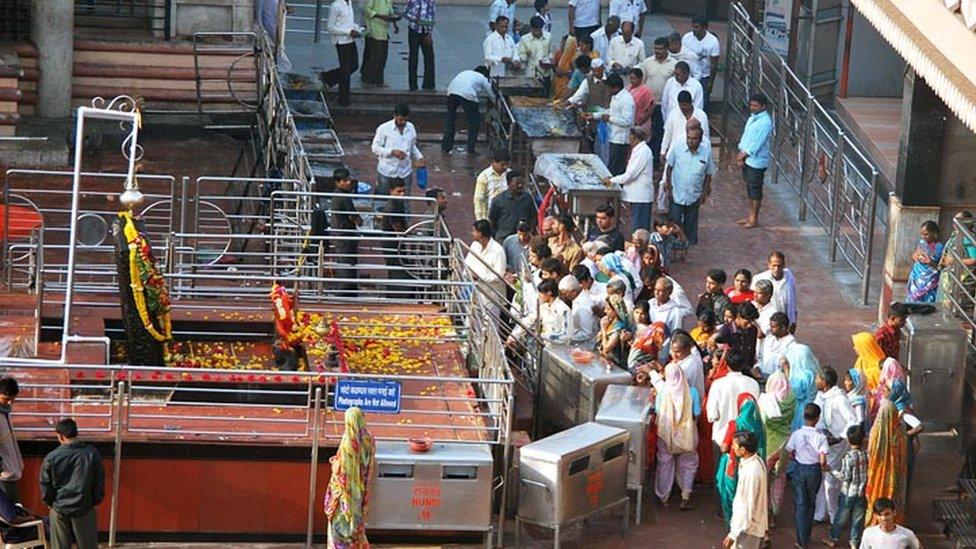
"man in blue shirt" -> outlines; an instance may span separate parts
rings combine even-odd
[[[767,110],[768,99],[765,94],[757,93],[750,96],[749,106],[751,114],[747,120],[738,147],[737,163],[742,167],[742,174],[746,185],[750,208],[749,217],[736,221],[745,228],[753,228],[759,225],[759,213],[763,196],[762,192],[765,172],[771,161],[771,139],[773,127],[772,119]]]
[[[690,245],[697,244],[699,208],[706,200],[711,190],[711,180],[716,171],[709,146],[702,146],[703,130],[696,118],[686,128],[686,143],[678,143],[671,151],[667,159],[665,190],[671,198],[670,220],[680,225]]]

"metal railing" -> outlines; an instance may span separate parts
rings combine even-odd
[[[748,106],[750,93],[763,92],[769,99],[768,110],[774,121],[772,141],[772,163],[769,169],[774,183],[785,182],[793,187],[799,198],[799,220],[806,221],[808,214],[822,226],[828,238],[829,260],[834,263],[839,254],[861,280],[861,302],[867,305],[877,223],[886,224],[886,210],[877,206],[887,195],[887,190],[882,188],[876,163],[852,141],[834,115],[823,106],[788,66],[784,58],[765,47],[762,31],[752,22],[742,4],[732,3],[729,19],[726,62],[724,134],[730,147],[734,147],[749,114]]]
[[[74,13],[76,17],[76,26],[109,30],[113,29],[124,30],[145,30],[151,32],[153,36],[167,40],[170,38],[172,9],[170,0],[74,0]]]
[[[976,233],[973,226],[959,219],[953,219],[952,233],[945,246],[941,263],[942,269],[939,282],[938,301],[961,319],[967,335],[967,341],[972,351],[976,352],[976,290],[976,263],[968,252],[976,246]]]

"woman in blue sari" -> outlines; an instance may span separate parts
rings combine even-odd
[[[920,231],[921,238],[915,251],[912,256],[914,262],[908,281],[907,301],[919,303],[935,303],[939,284],[939,265],[944,249],[944,244],[938,241],[939,235],[939,226],[933,221],[929,220],[922,224]]]
[[[803,409],[807,403],[813,402],[817,392],[815,381],[815,377],[820,368],[819,362],[808,345],[797,343],[791,343],[783,354],[783,365],[796,400],[796,407],[791,427],[791,432],[803,427]]]

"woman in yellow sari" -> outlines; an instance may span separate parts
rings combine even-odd
[[[572,35],[568,35],[565,39],[562,46],[554,57],[557,61],[552,78],[553,99],[561,99],[565,96],[570,78],[574,69],[574,61],[577,56],[577,39]]]
[[[852,336],[853,347],[857,357],[854,367],[859,370],[864,374],[867,387],[869,392],[874,391],[879,382],[881,374],[881,364],[885,360],[886,356],[872,334],[868,332],[860,332]]]
[[[369,499],[369,481],[375,466],[375,447],[374,440],[366,427],[365,416],[359,407],[351,407],[345,411],[345,430],[336,454],[330,461],[332,472],[325,496],[325,514],[328,521],[327,528],[327,549],[368,549],[370,545],[366,537],[366,521]]]
[[[890,399],[883,399],[876,418],[871,430],[867,449],[868,457],[867,479],[865,493],[867,504],[866,524],[873,524],[873,504],[879,498],[889,498],[896,502],[896,523],[904,524],[904,511],[906,504],[908,465],[908,437],[896,406]]]

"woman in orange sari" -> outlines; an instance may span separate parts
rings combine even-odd
[[[561,48],[555,54],[553,58],[557,60],[552,79],[553,99],[562,99],[566,94],[569,81],[574,69],[574,61],[578,55],[577,48],[577,39],[572,35],[568,35],[563,39]]]
[[[895,404],[887,398],[882,401],[871,430],[867,449],[868,457],[867,479],[865,491],[867,510],[865,524],[873,524],[873,504],[879,498],[889,498],[896,502],[896,522],[900,524],[904,523],[904,511],[906,504],[908,464],[908,437]]]

